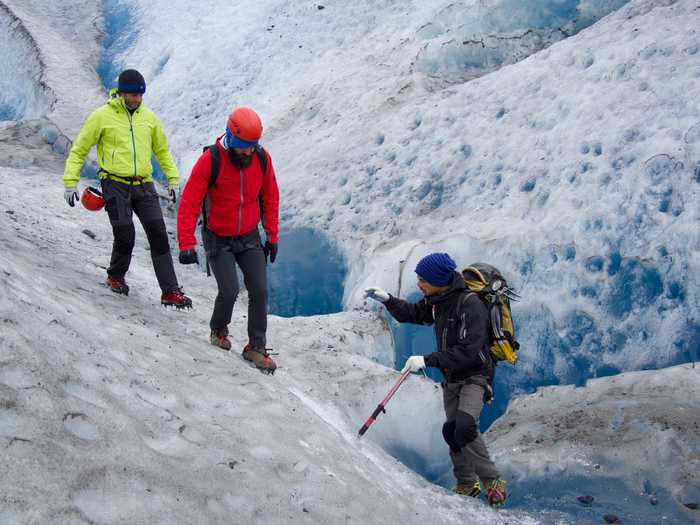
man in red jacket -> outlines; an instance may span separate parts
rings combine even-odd
[[[229,116],[225,134],[201,155],[193,168],[182,194],[178,212],[178,239],[180,250],[179,261],[183,264],[197,263],[195,228],[200,213],[204,210],[202,236],[209,263],[218,285],[218,293],[210,323],[210,343],[225,350],[231,350],[228,328],[239,287],[235,264],[240,267],[249,296],[248,313],[248,343],[243,350],[243,357],[263,372],[273,373],[276,367],[266,348],[267,308],[267,290],[266,267],[268,256],[271,264],[276,260],[278,245],[278,224],[279,192],[270,156],[258,143],[263,131],[261,119],[253,109],[238,106]],[[262,244],[258,224],[262,220],[267,240]],[[216,174],[211,170],[218,165]]]

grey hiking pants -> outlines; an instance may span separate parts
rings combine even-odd
[[[443,427],[443,435],[450,448],[450,454],[454,467],[453,471],[458,483],[471,485],[479,479],[484,483],[501,476],[489,456],[488,450],[478,429],[480,414],[483,408],[485,391],[482,385],[461,381],[452,383],[442,382],[443,398],[446,417],[446,422]]]
[[[114,239],[110,263],[107,273],[112,276],[123,277],[129,269],[135,241],[135,229],[132,214],[136,213],[149,241],[152,262],[160,288],[165,293],[173,291],[178,288],[167,232],[156,190],[153,182],[136,185],[131,185],[108,179],[102,179],[101,184],[103,195],[106,202],[105,207],[112,227]]]
[[[235,266],[237,262],[243,274],[244,283],[249,295],[248,310],[248,336],[250,344],[254,347],[266,347],[267,303],[268,298],[267,287],[266,262],[259,232],[256,228],[253,232],[241,237],[221,237],[208,233],[205,243],[209,260],[209,265],[219,287],[210,324],[212,330],[226,328],[230,322],[235,301],[239,292],[239,284]]]

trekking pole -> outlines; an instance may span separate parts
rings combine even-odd
[[[359,430],[359,436],[362,437],[371,425],[382,412],[386,413],[385,406],[391,398],[410,374],[410,370],[406,370],[401,376],[385,397],[379,404],[372,414]]]

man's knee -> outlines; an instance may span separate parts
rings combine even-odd
[[[219,275],[217,279],[218,295],[217,299],[226,303],[232,303],[236,301],[239,291],[237,284],[234,280],[230,280]]]
[[[165,224],[163,220],[155,220],[144,224],[144,229],[148,238],[152,256],[158,256],[170,252],[169,242]]]
[[[259,284],[255,285],[248,284],[246,287],[248,292],[249,299],[256,302],[266,302],[268,294],[267,293],[267,288],[264,286]]]
[[[443,437],[445,441],[453,452],[458,452],[460,448],[455,441],[456,420],[445,422],[442,428]]]
[[[455,442],[459,449],[460,449],[467,445],[476,439],[478,435],[478,429],[476,421],[470,414],[462,411],[458,411],[455,423],[456,427],[454,432],[455,438]]]
[[[218,293],[218,297],[221,301],[228,302],[234,302],[237,298],[239,291],[236,287],[230,286],[226,284],[219,286]]]
[[[135,243],[135,229],[133,224],[117,225],[113,227],[114,241],[114,247],[116,252],[121,253],[131,253]]]

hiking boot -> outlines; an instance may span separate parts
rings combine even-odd
[[[222,328],[220,329],[212,329],[210,336],[210,343],[215,346],[227,351],[231,349],[231,343],[228,337],[228,328]]]
[[[124,277],[120,277],[108,275],[107,280],[107,284],[110,288],[110,290],[118,294],[128,295],[129,291],[129,287],[125,281]]]
[[[253,347],[248,343],[244,348],[242,354],[243,358],[264,373],[274,374],[277,366],[270,356],[267,349],[260,347]]]
[[[458,483],[454,490],[455,493],[462,496],[475,497],[479,497],[481,493],[481,485],[478,480],[473,483]]]
[[[486,495],[487,502],[492,506],[499,506],[504,504],[507,497],[505,485],[505,481],[499,478],[500,479],[494,479],[487,482],[486,487],[487,492]]]
[[[192,303],[191,299],[184,294],[181,288],[178,288],[170,292],[163,293],[161,297],[161,304],[164,306],[175,306],[177,309],[190,308],[192,307]]]

